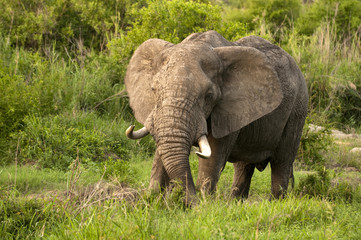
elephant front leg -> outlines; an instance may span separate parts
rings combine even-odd
[[[231,193],[232,197],[246,199],[248,196],[252,177],[254,172],[255,166],[254,164],[248,164],[240,161],[234,163],[234,176]]]
[[[221,173],[223,169],[230,154],[237,137],[237,134],[234,133],[220,139],[216,139],[211,135],[207,138],[212,151],[212,156],[208,159],[204,159],[199,157],[199,164],[197,182],[197,188],[203,192],[210,193],[214,192]]]
[[[153,164],[151,172],[150,184],[149,188],[154,192],[159,192],[164,189],[169,185],[170,181],[170,179],[159,156],[158,151],[156,151],[154,158]]]
[[[217,182],[218,182],[220,174],[223,169],[225,162],[224,160],[218,160],[217,158],[213,157],[209,159],[203,159],[199,157],[199,164],[197,182],[197,189],[198,189],[202,192],[211,193],[215,191]]]

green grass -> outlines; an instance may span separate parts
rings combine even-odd
[[[0,181],[1,190],[0,209],[2,215],[0,233],[5,238],[16,238],[20,239],[44,237],[48,239],[97,239],[101,238],[112,239],[124,238],[129,239],[297,239],[357,239],[361,233],[358,225],[361,220],[361,188],[357,185],[349,185],[350,179],[361,178],[360,172],[349,172],[335,169],[341,173],[331,179],[338,182],[331,182],[327,192],[315,197],[310,197],[297,191],[300,184],[311,173],[306,171],[295,171],[296,187],[285,200],[269,201],[270,191],[270,171],[269,167],[263,172],[255,171],[251,186],[250,197],[244,202],[230,199],[229,195],[233,172],[231,163],[227,165],[221,177],[216,193],[211,196],[199,196],[200,204],[190,209],[185,209],[177,194],[168,194],[167,197],[152,194],[147,190],[152,162],[150,158],[141,160],[135,157],[130,162],[130,167],[136,171],[135,182],[125,185],[114,178],[105,181],[101,175],[82,169],[79,179],[74,179],[75,169],[65,172],[49,169],[39,169],[33,166],[9,166],[1,168]],[[195,179],[197,172],[197,160],[193,154],[190,161]],[[350,199],[344,196],[348,194],[354,197]]]
[[[160,239],[252,239],[256,238],[263,239],[270,238],[279,239],[290,238],[302,239],[309,238],[326,239],[346,236],[350,239],[358,237],[356,220],[360,220],[361,216],[354,206],[336,205],[323,200],[291,197],[286,200],[270,202],[266,200],[254,203],[246,202],[226,202],[222,200],[202,201],[200,205],[190,210],[185,210],[177,208],[167,208],[156,202],[151,203],[142,199],[135,206],[123,204],[105,204],[101,207],[90,208],[77,218],[69,218],[54,231],[49,237],[68,239],[75,237],[76,239],[99,238],[105,237],[112,238],[122,237],[132,239],[149,239],[153,238]],[[346,228],[355,228],[351,234]],[[347,217],[351,217],[352,221]]]
[[[71,171],[65,172],[57,170],[45,169],[40,169],[33,166],[21,166],[9,165],[9,166],[0,168],[0,185],[2,190],[14,190],[18,191],[22,195],[31,195],[43,197],[47,197],[47,193],[56,192],[64,192],[70,188],[73,172]],[[101,178],[101,174],[94,171],[87,170],[83,170],[80,175],[76,182],[77,186],[84,186],[98,182]]]

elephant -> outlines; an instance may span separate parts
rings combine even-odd
[[[258,36],[248,36],[231,43],[215,31],[193,33],[176,45],[160,39],[150,39],[141,44],[136,50],[130,60],[124,80],[129,99],[129,103],[136,119],[144,127],[136,131],[133,124],[127,129],[126,134],[130,139],[139,139],[150,133],[156,144],[149,188],[158,192],[177,182],[183,189],[185,205],[197,204],[196,190],[211,193],[215,191],[217,183],[227,161],[234,164],[234,176],[231,192],[232,197],[244,199],[248,197],[251,180],[255,168],[262,172],[270,162],[271,170],[271,196],[276,199],[284,197],[288,187],[290,176],[293,176],[293,164],[299,146],[308,106],[308,94],[305,80],[294,59],[281,48]],[[197,153],[199,161],[198,178],[195,186],[191,173],[189,157],[193,145],[200,149]]]

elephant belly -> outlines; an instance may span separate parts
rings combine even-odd
[[[267,118],[261,119],[255,122],[240,130],[237,140],[232,149],[229,160],[230,162],[243,161],[249,163],[255,164],[260,163],[270,158],[279,144],[285,124],[281,124],[271,117],[272,118]]]
[[[237,148],[232,151],[228,160],[230,162],[236,162],[241,161],[249,163],[256,164],[262,163],[266,160],[268,163],[268,159],[272,156],[273,152],[274,151],[268,150],[263,150],[259,151],[255,150],[250,150]]]

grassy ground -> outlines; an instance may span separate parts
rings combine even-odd
[[[326,180],[323,185],[307,182],[315,173],[298,167],[295,172],[296,186],[286,199],[277,201],[268,201],[270,190],[270,168],[261,173],[256,171],[252,182],[249,199],[243,202],[230,199],[229,194],[233,171],[231,164],[227,165],[223,173],[216,193],[211,196],[199,195],[200,201],[199,205],[191,209],[184,209],[178,192],[170,193],[166,196],[150,194],[147,189],[151,166],[151,158],[145,159],[133,158],[129,166],[133,175],[131,183],[121,182],[116,178],[103,179],[103,174],[77,167],[67,172],[39,169],[31,165],[21,166],[11,165],[0,169],[0,188],[1,192],[0,209],[1,226],[0,235],[5,238],[25,239],[45,237],[47,239],[117,239],[121,238],[132,239],[359,239],[361,230],[358,226],[361,219],[361,190],[360,155],[350,155],[347,151],[355,139],[342,140],[342,144],[336,144],[326,155],[333,169],[328,171],[330,182],[325,191]],[[194,176],[197,171],[197,159],[192,155],[190,160]],[[317,190],[310,192],[304,187],[310,187]],[[350,159],[355,162],[350,168]]]

